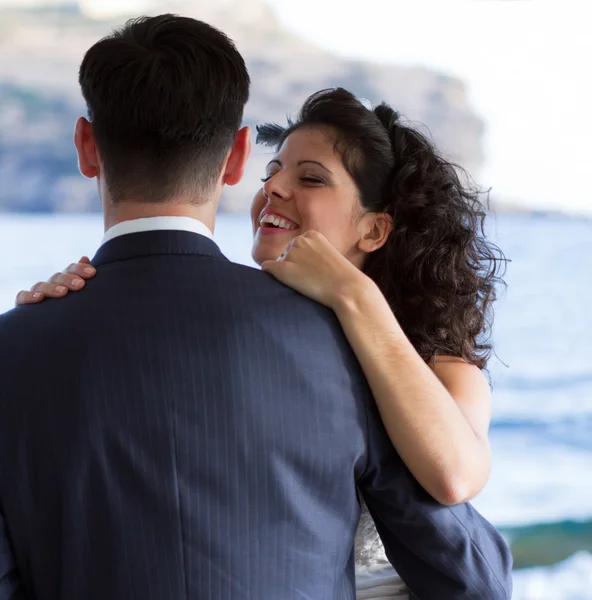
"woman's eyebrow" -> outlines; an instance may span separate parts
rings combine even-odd
[[[317,161],[313,160],[302,160],[298,162],[298,166],[303,165],[301,164],[309,163],[314,164],[319,166],[329,173],[329,174],[333,175],[331,171],[321,163]],[[275,161],[278,162],[280,161]]]
[[[331,175],[334,175],[331,171],[320,162],[315,160],[305,159],[307,160],[302,160],[297,163],[298,167],[304,164],[314,164],[320,167],[324,170]],[[266,168],[269,168],[273,164],[277,164],[281,169],[283,166],[282,162],[278,159],[273,159],[268,163]]]

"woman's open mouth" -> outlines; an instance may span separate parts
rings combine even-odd
[[[297,224],[287,218],[271,212],[264,212],[260,219],[259,223],[260,231],[263,233],[274,233],[291,232],[296,231],[299,227]]]

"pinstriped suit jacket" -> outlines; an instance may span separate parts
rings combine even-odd
[[[363,376],[333,314],[282,285],[264,273],[228,262],[210,239],[185,231],[159,231],[124,235],[103,245],[94,259],[99,274],[81,292],[37,306],[21,307],[0,318],[0,507],[27,598],[42,600],[345,600],[354,599],[353,542],[359,515],[356,483],[373,514],[393,565],[420,600],[509,599],[511,560],[508,549],[496,531],[469,505],[446,509],[430,499],[409,474],[387,439]],[[0,582],[10,571],[10,552],[0,556]]]

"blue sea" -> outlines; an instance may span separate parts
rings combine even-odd
[[[497,356],[490,368],[494,389],[494,412],[491,433],[494,464],[489,484],[473,504],[506,534],[515,558],[515,600],[592,600],[592,348],[592,221],[560,216],[502,214],[490,221],[490,233],[511,260],[506,277],[508,285],[497,306],[493,340]],[[85,254],[92,256],[102,237],[102,222],[100,216],[26,216],[0,215],[0,313],[11,308],[17,291],[53,274]],[[245,216],[222,215],[217,223],[216,240],[229,258],[250,265],[250,226]]]

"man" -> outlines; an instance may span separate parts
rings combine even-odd
[[[79,72],[90,120],[80,119],[74,136],[82,174],[97,179],[105,216],[106,239],[92,262],[100,274],[83,293],[36,307],[22,307],[0,318],[0,504],[26,597],[63,600],[174,599],[238,600],[353,599],[353,539],[359,515],[356,483],[374,516],[392,562],[418,599],[509,599],[511,561],[507,547],[496,531],[468,505],[449,508],[436,504],[412,478],[388,441],[361,371],[333,315],[260,272],[228,262],[210,238],[223,186],[240,182],[250,148],[250,130],[240,127],[250,81],[242,58],[225,35],[199,21],[166,15],[133,21],[89,50]]]

